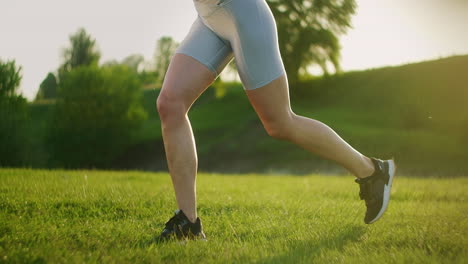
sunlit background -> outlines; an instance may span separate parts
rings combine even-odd
[[[30,100],[34,99],[40,83],[48,72],[56,70],[60,63],[62,49],[67,46],[69,36],[80,27],[84,27],[97,41],[102,57],[101,62],[115,59],[119,61],[129,55],[137,53],[143,54],[146,60],[150,60],[153,56],[157,39],[163,36],[172,36],[178,43],[182,40],[196,16],[192,0],[141,0],[129,1],[117,0],[83,1],[53,0],[36,1],[24,0],[3,0],[0,5],[0,30],[1,34],[0,55],[3,59],[15,59],[23,68],[22,92]],[[468,23],[468,0],[357,0],[358,6],[357,14],[353,18],[353,28],[341,39],[342,47],[342,67],[345,71],[406,63],[468,53],[468,35],[465,30]]]
[[[240,82],[234,81],[235,65],[231,64],[223,76],[212,83],[184,115],[180,110],[186,101],[177,99],[170,90],[181,88],[179,81],[160,89],[171,56],[197,16],[191,0],[0,0],[0,263],[183,263],[466,263],[468,238],[468,161],[468,0],[267,0],[277,19],[280,48],[290,84],[289,96],[293,113],[323,122],[363,155],[385,159],[394,159],[398,167],[392,189],[390,206],[383,219],[369,228],[363,222],[367,185],[357,185],[349,171],[332,160],[341,160],[325,147],[320,149],[330,161],[296,145],[298,136],[289,137],[290,142],[270,137],[246,95]],[[174,198],[172,179],[195,179],[198,213],[207,232],[208,243],[186,242],[160,245],[152,243],[172,211],[180,207]],[[186,154],[170,159],[183,173],[168,168],[167,146],[175,146]],[[187,116],[196,142],[196,159],[186,127]],[[350,19],[354,27],[343,36],[336,35],[348,28]],[[294,135],[294,125],[284,129]],[[311,126],[309,136],[317,139]],[[156,98],[162,99],[157,110]]]

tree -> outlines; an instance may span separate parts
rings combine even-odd
[[[267,0],[275,17],[277,24],[279,39],[279,44],[283,60],[288,76],[289,82],[293,84],[298,81],[300,70],[305,71],[308,66],[315,64],[322,68],[325,75],[329,72],[327,64],[331,63],[337,72],[340,70],[339,58],[340,58],[340,45],[338,37],[346,32],[351,26],[351,18],[356,9],[356,4],[355,0]]]
[[[63,53],[63,57],[64,61],[62,65],[59,70],[59,72],[67,72],[71,70],[80,66],[87,66],[95,64],[96,65],[98,64],[100,57],[100,53],[96,46],[96,41],[87,33],[85,29],[81,28],[75,33],[71,35],[69,39],[71,46],[65,49]]]
[[[26,99],[22,96],[17,94],[20,83],[22,78],[21,73],[21,67],[17,66],[16,65],[15,61],[4,62],[0,60],[0,147],[0,166],[21,166],[24,159],[26,139],[25,132],[27,117],[27,104]]]
[[[21,67],[16,66],[16,62],[14,60],[12,61],[4,62],[0,60],[0,98],[14,97],[16,94],[20,84],[22,77],[20,73],[21,71]]]
[[[40,85],[39,90],[36,96],[35,100],[46,99],[54,99],[56,98],[57,90],[57,80],[55,76],[52,72],[49,72],[47,76],[42,82]]]
[[[138,75],[139,79],[143,86],[144,87],[155,87],[159,79],[158,73],[154,71],[148,71],[144,69],[142,71],[138,73]]]
[[[113,59],[103,62],[101,66],[106,67],[108,67],[120,65],[120,64],[116,59]]]
[[[134,54],[127,56],[124,60],[123,58],[122,64],[128,66],[128,67],[136,72],[139,72],[140,68],[140,67],[144,61],[144,57],[140,54]]]
[[[178,43],[174,41],[171,37],[163,37],[158,40],[155,55],[155,69],[158,76],[158,80],[161,84],[164,79],[165,75],[171,59],[175,51],[178,46]]]
[[[119,65],[103,67],[92,65],[78,67],[65,74],[60,82],[58,97],[49,131],[47,140],[52,160],[51,165],[73,168],[84,167],[105,167],[126,147],[130,144],[131,133],[140,126],[146,117],[146,113],[141,105],[140,97],[142,93],[141,86],[135,73],[126,66]]]

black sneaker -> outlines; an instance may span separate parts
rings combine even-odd
[[[361,200],[365,200],[365,202],[367,209],[364,221],[367,225],[373,223],[383,216],[383,214],[387,208],[389,203],[391,187],[396,168],[395,164],[393,160],[382,160],[371,158],[372,162],[374,163],[375,171],[372,176],[361,179],[357,179],[354,181],[360,185],[360,193],[359,193]]]
[[[172,239],[183,240],[191,239],[196,240],[194,239],[206,240],[206,237],[202,229],[201,219],[198,216],[195,223],[191,223],[187,217],[182,210],[176,210],[174,215],[165,225],[165,227],[162,232],[159,236],[155,238],[155,242],[162,242],[167,241]]]

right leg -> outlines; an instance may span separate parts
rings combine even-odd
[[[207,88],[233,57],[232,49],[203,23],[198,17],[193,24],[188,34],[179,47],[171,61],[164,80],[163,86],[157,101],[157,106],[162,125],[162,131],[167,160],[179,208],[193,224],[197,219],[196,204],[196,188],[197,156],[194,137],[187,113],[194,102]]]
[[[194,102],[216,78],[216,74],[210,70],[205,66],[193,58],[184,54],[176,53],[172,59],[165,77],[161,92],[157,100],[157,107],[161,121],[164,144],[169,170],[176,195],[177,202],[180,209],[184,212],[191,222],[195,222],[197,217],[196,208],[196,186],[197,158],[195,142],[190,122],[188,118],[187,114],[191,106]]]

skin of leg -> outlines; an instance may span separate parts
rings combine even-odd
[[[200,63],[192,57],[179,53],[174,55],[171,61],[166,74],[160,94],[157,100],[157,108],[161,120],[164,145],[169,169],[176,196],[178,206],[186,215],[190,221],[195,222],[197,217],[196,206],[196,177],[198,164],[195,141],[190,122],[187,114],[191,106],[215,79],[216,75],[204,65]]]
[[[336,162],[344,167],[357,177],[362,178],[369,176],[374,172],[374,166],[371,160],[357,151],[346,142],[335,132],[329,127],[320,121],[297,115],[293,112],[290,105],[289,88],[286,74],[285,74],[266,85],[256,89],[246,91],[248,98],[258,115],[268,134],[275,138],[291,142],[301,147],[322,157]]]

